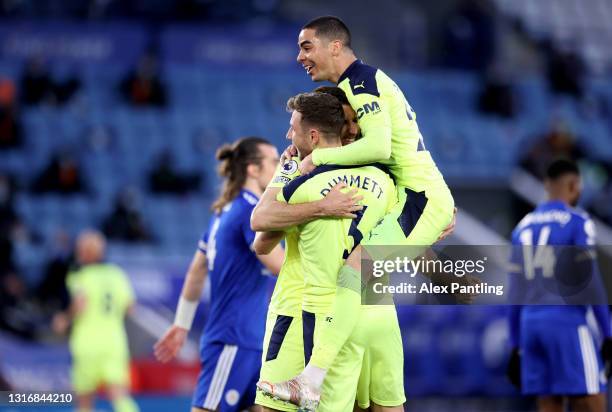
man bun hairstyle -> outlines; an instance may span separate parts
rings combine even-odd
[[[216,199],[212,206],[212,210],[218,213],[229,203],[236,197],[244,185],[247,177],[247,167],[252,164],[260,165],[262,158],[259,145],[272,145],[269,141],[263,138],[254,136],[242,138],[231,144],[224,144],[216,151],[216,158],[220,163],[218,169],[218,174],[225,179],[224,181],[220,196]]]
[[[336,40],[340,40],[345,47],[351,48],[351,35],[349,30],[345,23],[339,18],[335,16],[322,16],[314,19],[305,24],[302,29],[314,29],[316,37],[322,37],[331,41]]]

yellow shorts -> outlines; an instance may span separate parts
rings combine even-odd
[[[404,363],[402,339],[395,307],[390,305],[382,306],[362,306],[361,318],[355,333],[356,339],[367,342],[357,389],[357,401],[360,407],[364,409],[368,408],[371,401],[381,406],[389,407],[402,405],[406,400],[404,390]]]
[[[110,385],[129,386],[129,356],[118,354],[90,353],[73,354],[72,375],[72,379],[74,390],[77,394],[85,394],[95,392],[100,385]]]
[[[298,375],[305,368],[302,332],[302,320],[300,316],[295,317],[279,315],[269,311],[267,315],[266,327],[260,374],[260,380],[265,380],[271,382],[277,382],[287,380]],[[256,396],[255,404],[282,411],[296,411],[297,407],[281,401],[277,401],[264,395],[258,390]]]

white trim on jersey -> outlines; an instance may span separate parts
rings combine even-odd
[[[582,325],[578,327],[578,332],[581,352],[583,360],[583,364],[585,376],[586,388],[588,394],[596,394],[600,392],[598,366],[598,361],[595,352],[593,340],[587,325]]]
[[[238,348],[236,345],[225,345],[218,359],[210,386],[209,386],[206,397],[203,404],[203,409],[215,410],[217,409],[225,388]]]

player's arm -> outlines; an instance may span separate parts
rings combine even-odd
[[[202,245],[195,253],[193,257],[185,279],[177,307],[174,324],[170,326],[162,338],[159,339],[154,346],[154,352],[157,359],[161,362],[165,363],[173,359],[178,353],[184,344],[195,315],[207,274],[207,262],[205,252]]]
[[[260,261],[274,276],[278,276],[280,272],[285,257],[284,250],[280,244],[280,239],[271,249],[268,253],[262,254],[257,254],[257,257]],[[270,232],[275,234],[279,232],[277,232]]]
[[[260,199],[251,216],[251,227],[253,231],[259,232],[283,230],[292,226],[296,226],[322,217],[336,217],[353,218],[357,216],[353,213],[362,210],[362,206],[357,204],[362,197],[356,195],[357,191],[353,190],[344,193],[340,190],[347,186],[342,183],[333,188],[324,199],[311,202],[298,204],[289,204],[276,200],[281,188],[275,187],[268,187]]]
[[[257,232],[253,245],[253,249],[257,255],[266,255],[270,253],[281,241],[285,237],[285,232],[279,231],[272,231],[270,232]]]
[[[390,109],[380,97],[370,93],[362,93],[349,98],[351,105],[358,114],[362,137],[351,144],[336,148],[323,148],[315,149],[312,154],[312,161],[316,166],[326,164],[352,165],[373,163],[390,159],[391,154],[392,138],[391,117],[389,111]]]

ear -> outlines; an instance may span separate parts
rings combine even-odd
[[[247,167],[247,176],[251,177],[255,177],[259,176],[260,170],[260,166],[259,166],[255,164],[249,164]]]
[[[334,40],[336,41],[331,41],[329,44],[330,51],[332,55],[332,56],[336,56],[340,55],[341,52],[343,47],[342,43],[338,40]]]
[[[313,146],[317,146],[320,140],[320,134],[318,130],[314,129],[310,129],[309,133],[310,133],[311,142]]]

